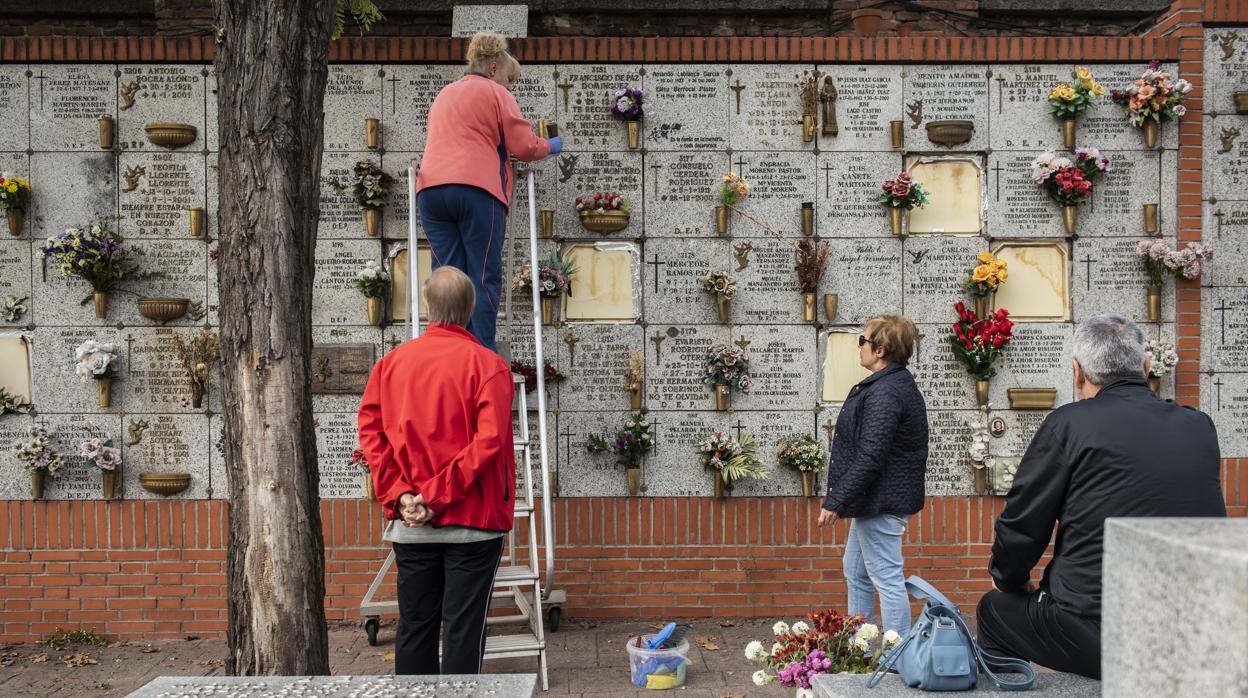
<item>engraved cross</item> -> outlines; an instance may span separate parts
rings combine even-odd
[[[744,178],[746,175],[747,161],[745,161],[743,156],[739,156],[735,164],[737,168],[736,172],[740,177]]]
[[[656,365],[662,365],[661,354],[661,343],[667,338],[664,334],[656,331],[656,332],[650,339],[655,344],[656,358]]]
[[[574,85],[568,81],[557,85],[563,92],[564,110],[566,113],[569,109],[569,94],[570,90]]]
[[[825,175],[825,198],[830,198],[830,181],[833,168],[830,161],[826,161],[822,169]]]
[[[667,264],[667,262],[662,262],[658,260],[657,251],[653,256],[653,261],[647,262],[645,263],[654,267],[652,274],[654,278],[654,291],[657,295],[659,291],[659,274],[660,270],[659,267]]]
[[[1005,169],[1000,162],[997,162],[995,167],[991,168],[995,175],[995,197],[996,201],[1000,201],[1000,180],[1001,172]]]
[[[739,417],[737,424],[731,426],[736,432],[736,440],[740,441],[742,433],[745,427],[741,419]]]
[[[733,85],[730,85],[730,89],[734,90],[736,102],[736,115],[740,115],[741,92],[745,87],[738,78]]]
[[[392,87],[392,114],[395,113],[397,105],[397,83],[401,81],[397,76],[393,75],[385,81],[390,83]]]
[[[1226,305],[1225,299],[1222,299],[1219,306],[1213,308],[1213,311],[1219,313],[1220,319],[1220,330],[1221,334],[1220,339],[1220,345],[1226,345],[1225,332],[1225,325],[1226,313],[1233,309]]]
[[[126,361],[127,369],[127,376],[132,376],[133,355],[132,346],[134,339],[132,334],[128,333],[125,338],[124,338],[127,344],[127,357]]]
[[[1086,278],[1086,289],[1090,291],[1092,274],[1091,269],[1094,259],[1088,254],[1081,262],[1086,265],[1086,270],[1085,274]]]
[[[1216,392],[1216,405],[1215,409],[1218,411],[1221,411],[1221,391],[1223,384],[1220,376],[1217,376],[1214,384]]]
[[[655,171],[653,176],[654,182],[654,194],[656,198],[659,197],[659,184],[660,180],[658,171],[664,166],[660,163],[656,163],[650,164],[650,168]]]
[[[751,343],[751,342],[745,339],[744,335],[741,335],[738,340],[733,344],[737,345],[742,351],[745,351]]]

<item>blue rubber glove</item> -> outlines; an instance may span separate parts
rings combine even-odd
[[[548,140],[550,147],[550,154],[553,155],[558,154],[562,151],[563,141],[561,136],[556,136]]]

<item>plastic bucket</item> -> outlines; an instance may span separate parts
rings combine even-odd
[[[654,636],[652,635],[631,638],[626,646],[630,660],[630,675],[633,686],[640,688],[661,689],[676,688],[685,685],[688,662],[686,655],[689,649],[688,640],[682,640],[676,647],[661,649],[647,649],[645,643]]]

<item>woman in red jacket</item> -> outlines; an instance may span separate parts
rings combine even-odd
[[[502,283],[501,254],[513,183],[509,155],[527,163],[561,151],[563,141],[558,137],[548,140],[536,136],[529,121],[523,117],[509,87],[519,78],[520,64],[508,53],[506,39],[499,34],[479,33],[472,38],[467,51],[468,71],[464,76],[442,89],[429,110],[426,145],[416,182],[421,223],[431,246],[433,267],[454,266],[469,274],[476,291],[476,302],[468,330],[487,347],[496,351],[495,332]]]

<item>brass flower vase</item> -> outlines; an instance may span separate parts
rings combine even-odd
[[[1159,228],[1158,217],[1158,204],[1154,203],[1144,204],[1144,228],[1146,233],[1151,234],[1156,234]]]
[[[370,471],[365,471],[363,475],[366,492],[366,500],[370,501],[374,501],[376,498],[372,475]]]
[[[556,305],[558,301],[558,297],[545,297],[544,295],[541,299],[541,313],[543,325],[553,325],[556,313]]]
[[[46,470],[42,469],[36,469],[31,471],[31,483],[32,499],[37,500],[42,499],[44,495],[46,475]]]
[[[117,470],[111,471],[102,471],[102,482],[103,498],[107,500],[113,499],[116,493]]]
[[[814,231],[814,215],[813,202],[803,202],[801,205],[801,231],[804,236],[809,237],[813,235]]]
[[[809,497],[813,496],[814,488],[814,481],[815,473],[810,471],[801,471],[802,491],[804,497]]]
[[[1076,129],[1076,124],[1075,115],[1071,114],[1060,118],[1063,138],[1063,144],[1066,149],[1071,150],[1075,149]]]
[[[626,472],[628,495],[633,497],[638,496],[640,492],[641,472],[641,467],[627,467]]]
[[[193,408],[197,409],[201,408],[204,394],[204,387],[196,381],[191,384],[191,400]]]
[[[112,377],[100,377],[95,379],[97,387],[98,406],[103,409],[108,409],[111,405],[111,397]]]
[[[383,299],[380,297],[371,297],[366,299],[367,303],[367,319],[369,325],[378,326],[381,324],[383,316]]]
[[[1062,210],[1064,228],[1067,235],[1075,235],[1078,216],[1078,209],[1076,205],[1064,205]]]
[[[828,293],[823,295],[823,302],[825,315],[825,319],[828,324],[833,324],[837,315],[839,304],[839,298],[838,294],[832,293]]]
[[[6,215],[9,229],[12,236],[20,236],[23,231],[25,220],[25,210],[13,208],[8,210]]]
[[[365,146],[371,150],[376,150],[380,144],[380,124],[379,119],[373,118],[365,118]]]
[[[715,208],[715,221],[717,233],[721,235],[728,234],[729,207],[721,205]]]
[[[205,208],[196,206],[189,209],[189,219],[190,235],[193,237],[202,237],[204,232]]]
[[[892,235],[900,237],[903,233],[903,217],[905,209],[898,207],[890,207],[889,210]]]
[[[813,141],[816,129],[816,118],[814,114],[804,114],[802,117],[802,132],[803,142],[811,142]]]
[[[976,380],[975,383],[977,405],[981,407],[988,405],[989,395],[990,380]]]
[[[975,468],[975,477],[974,486],[976,494],[985,494],[988,492],[987,467]]]
[[[1161,378],[1157,376],[1150,376],[1147,379],[1148,387],[1160,398],[1161,386]]]
[[[1158,140],[1160,124],[1158,121],[1150,119],[1145,121],[1143,128],[1144,143],[1146,148],[1150,149],[1155,148]]]
[[[552,209],[541,209],[539,214],[540,218],[540,231],[542,237],[548,239],[554,237],[554,219],[555,211]]]
[[[642,406],[642,392],[640,387],[629,390],[630,398],[630,408],[633,410],[640,410]]]
[[[108,292],[95,291],[92,294],[95,315],[97,319],[102,319],[106,318],[108,301]]]
[[[802,292],[803,304],[803,318],[804,322],[812,323],[816,321],[817,317],[817,305],[816,298],[817,294],[813,292]]]
[[[989,312],[989,302],[990,300],[988,296],[975,296],[974,298],[975,314],[978,319],[982,319],[986,318]]]
[[[721,499],[726,497],[730,491],[726,486],[722,473],[715,471],[714,474],[714,498]]]
[[[725,323],[729,322],[730,306],[730,300],[721,295],[716,295],[717,305],[717,312],[719,321]]]
[[[904,123],[900,120],[894,120],[889,123],[891,148],[895,149],[899,149],[903,148],[904,142]]]
[[[730,394],[728,385],[723,384],[718,384],[714,385],[715,391],[716,411],[727,411],[728,407]]]
[[[634,120],[626,121],[627,127],[628,149],[632,150],[638,150],[640,143],[640,121]]]
[[[361,209],[365,225],[367,235],[371,237],[376,237],[379,233],[381,221],[381,215],[382,209],[373,207],[366,207]]]
[[[113,116],[101,116],[98,120],[98,135],[99,145],[102,150],[112,150],[114,145],[115,123]]]
[[[1162,286],[1159,284],[1149,284],[1147,295],[1148,322],[1159,322],[1161,315],[1161,294]]]

